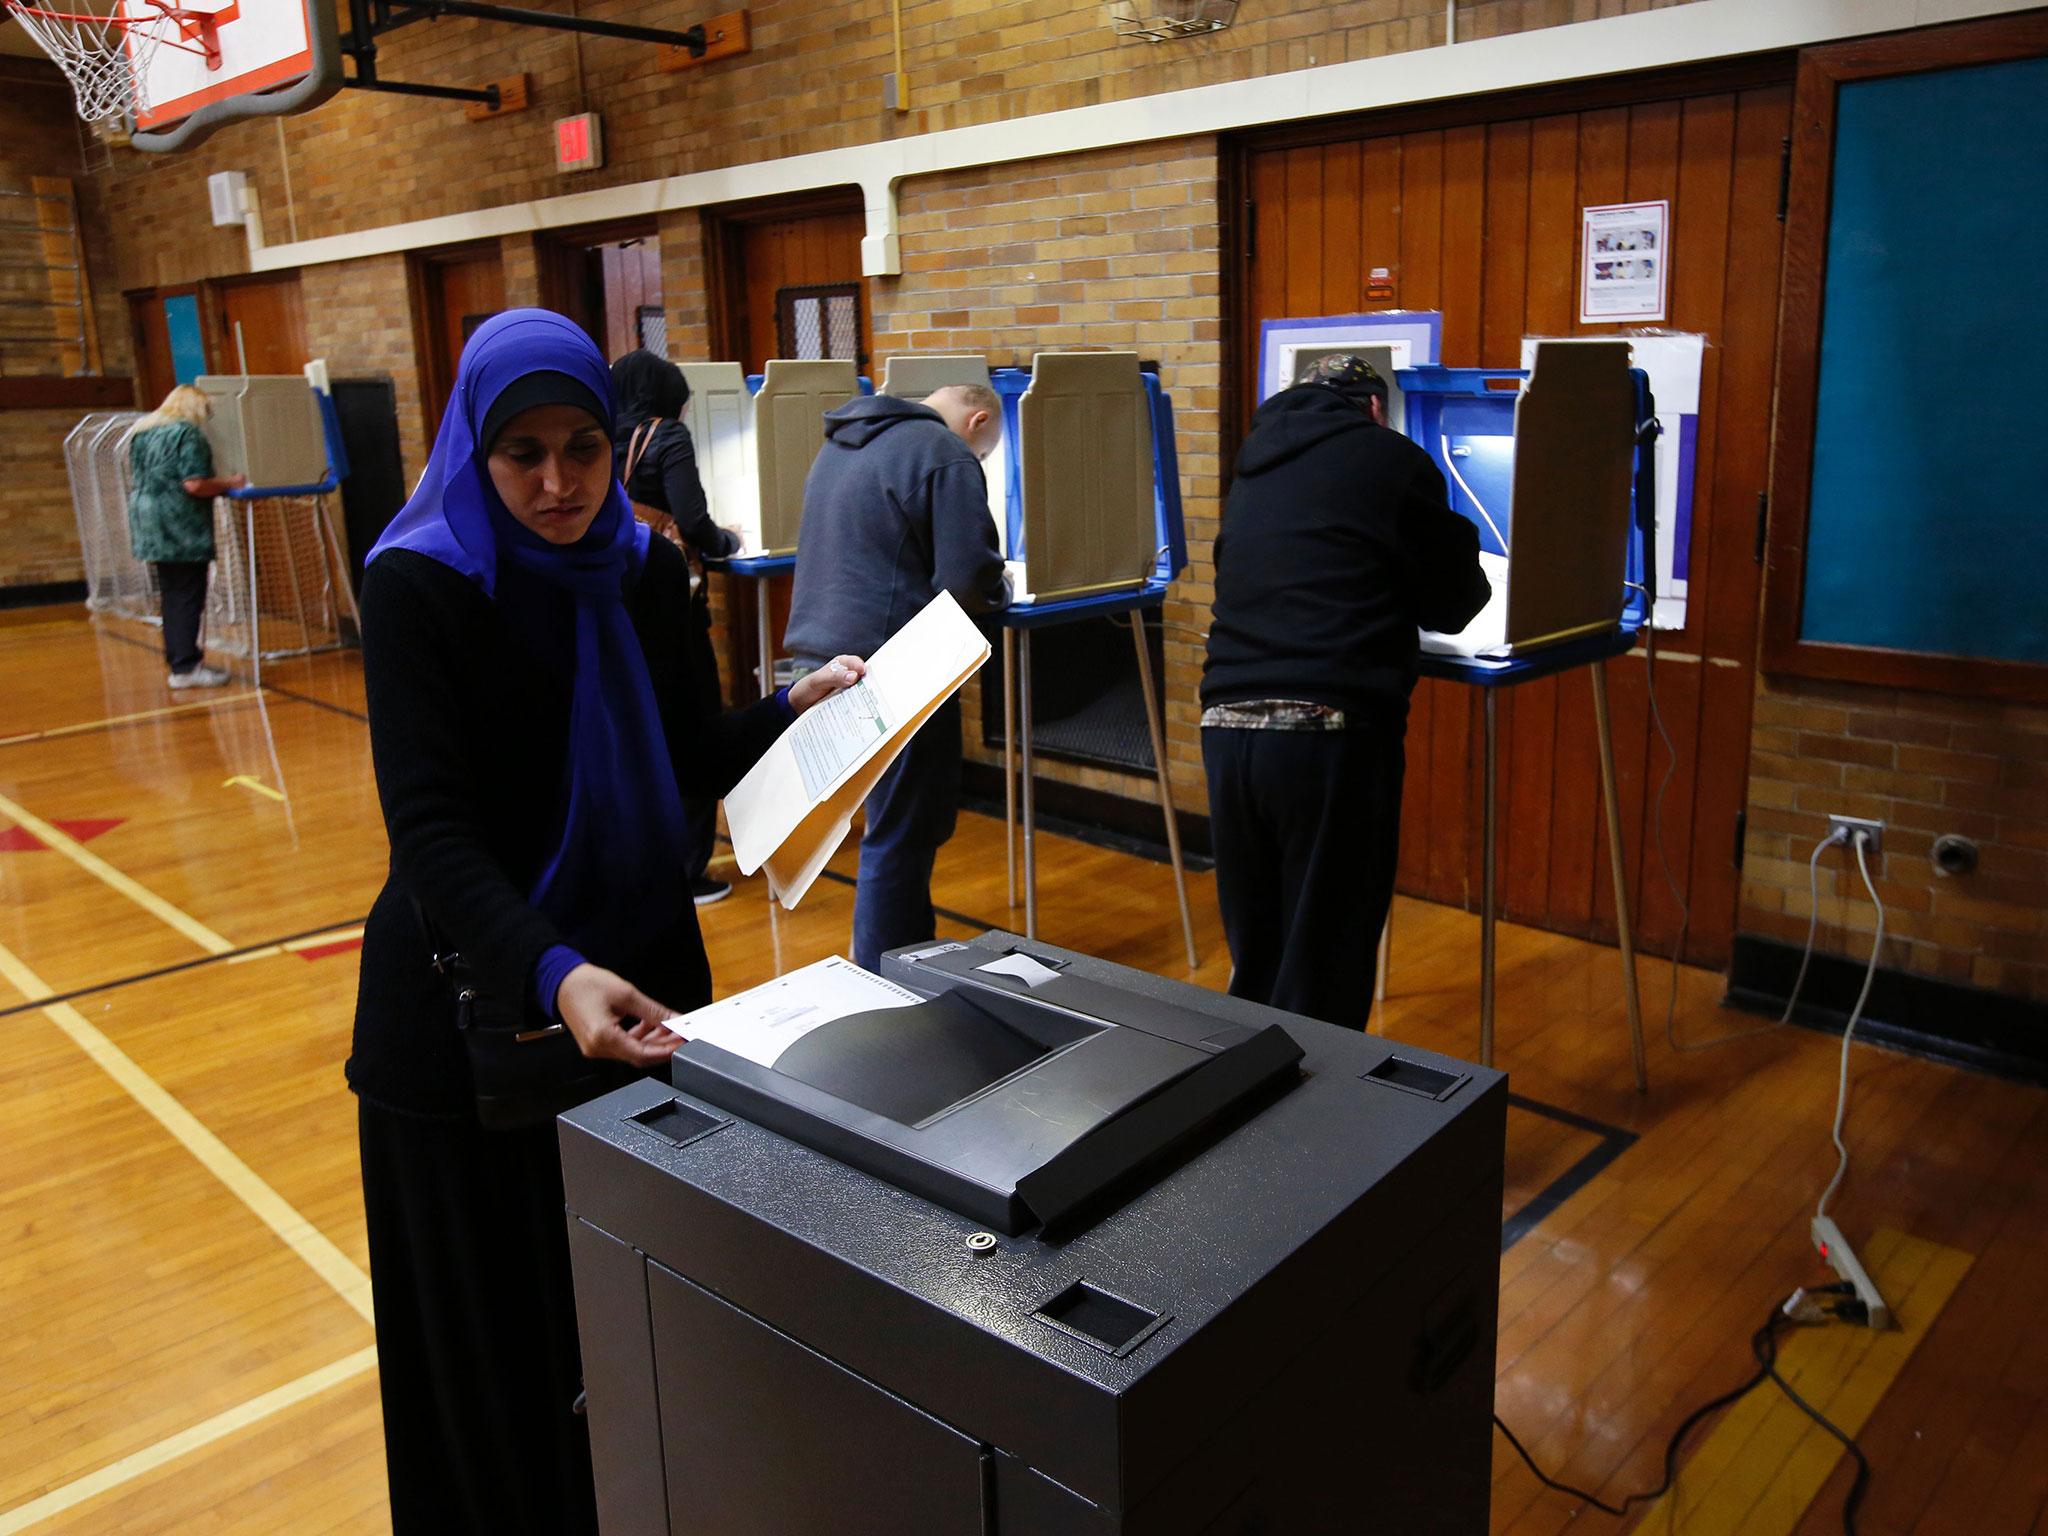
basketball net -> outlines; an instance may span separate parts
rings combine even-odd
[[[151,61],[159,47],[169,46],[209,57],[218,57],[209,18],[161,0],[148,0],[140,14],[128,14],[129,0],[111,0],[116,9],[106,15],[52,10],[18,0],[0,0],[0,8],[18,22],[62,70],[72,86],[79,117],[95,125],[116,125],[148,106],[143,84]]]

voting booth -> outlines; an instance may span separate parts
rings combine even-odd
[[[1644,573],[1653,569],[1654,461],[1645,425],[1655,421],[1646,374],[1631,367],[1628,340],[1540,342],[1531,371],[1416,367],[1395,370],[1399,393],[1390,398],[1388,420],[1432,455],[1443,475],[1451,507],[1476,525],[1492,596],[1486,608],[1457,635],[1424,634],[1424,649],[1446,655],[1507,656],[1644,621],[1650,609]]]
[[[740,530],[744,557],[794,554],[801,525],[804,481],[824,439],[823,415],[871,389],[850,360],[798,360],[770,359],[763,375],[747,376],[736,362],[681,364],[691,395],[684,414],[699,461],[700,477],[714,522]]]
[[[977,354],[914,354],[889,358],[880,392],[917,400],[948,384],[981,384],[994,389],[1003,407],[1003,438],[984,464],[990,508],[1016,602],[1032,604],[1135,589],[1152,580],[1171,581],[1186,565],[1172,401],[1156,374],[1130,352],[1037,353],[1032,369],[991,368]]]
[[[892,953],[871,985],[886,1003],[792,1031],[802,1002],[770,997],[745,1036],[709,1027],[675,1055],[672,1084],[645,1080],[570,1112],[559,1127],[601,1526],[607,1536],[776,1536],[813,1531],[843,1536],[1184,1536],[1205,1531],[1479,1533],[1487,1527],[1506,1094],[1503,1075],[1000,933]]]

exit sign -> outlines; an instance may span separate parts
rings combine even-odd
[[[555,150],[557,171],[565,173],[595,169],[603,164],[602,124],[599,115],[592,111],[555,121]]]

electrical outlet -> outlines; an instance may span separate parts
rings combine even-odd
[[[1882,821],[1839,814],[1829,814],[1830,829],[1839,835],[1846,846],[1853,848],[1857,833],[1864,834],[1866,854],[1873,859],[1882,853],[1882,842],[1885,825]]]

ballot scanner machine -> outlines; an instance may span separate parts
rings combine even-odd
[[[1531,371],[1427,367],[1397,369],[1398,410],[1390,400],[1389,419],[1436,460],[1451,507],[1475,525],[1492,595],[1487,607],[1456,635],[1423,634],[1423,649],[1449,655],[1503,657],[1618,628],[1639,628],[1651,610],[1655,505],[1654,468],[1655,409],[1644,370],[1629,367],[1630,343],[1620,340],[1538,342]]]
[[[606,1534],[1013,1536],[1275,1532],[1474,1533],[1487,1529],[1506,1088],[1502,1074],[995,932],[886,956],[883,974],[924,1002],[823,1025],[767,1068],[697,1040],[677,1052],[670,1083],[644,1080],[570,1112],[559,1125],[601,1525]]]

